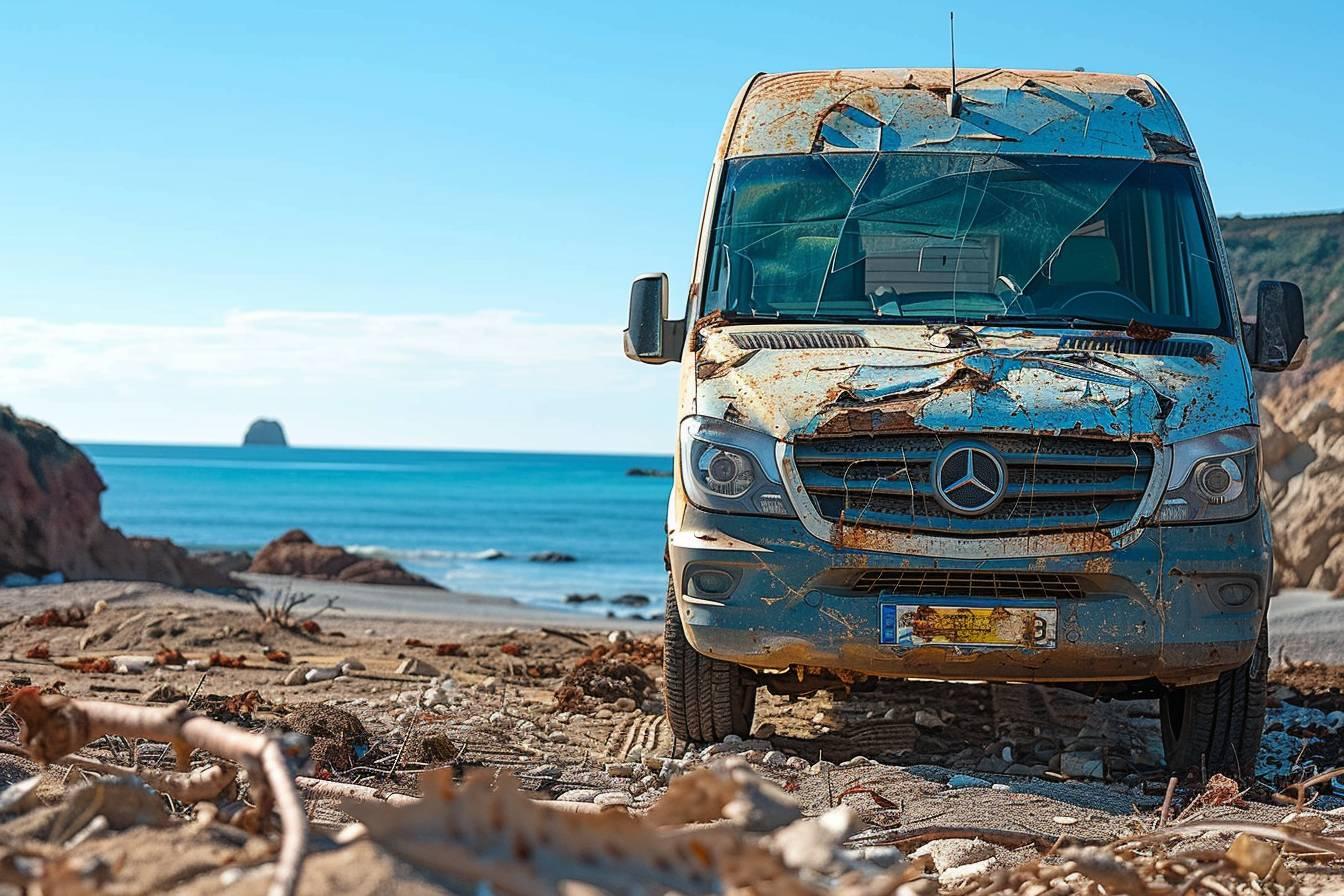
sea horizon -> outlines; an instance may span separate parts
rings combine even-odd
[[[87,453],[89,449],[105,447],[198,448],[236,448],[252,450],[262,448],[290,449],[318,451],[425,452],[483,454],[510,454],[560,456],[645,458],[661,458],[671,462],[673,456],[671,452],[593,452],[557,450],[553,451],[540,451],[511,448],[492,448],[333,445],[310,445],[291,442],[282,446],[252,445],[242,445],[240,441],[228,442],[182,442],[132,441],[68,438],[69,442]]]

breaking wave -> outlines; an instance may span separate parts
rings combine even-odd
[[[507,558],[509,554],[496,548],[489,548],[477,551],[452,551],[424,548],[414,549],[400,549],[377,545],[348,545],[344,548],[351,553],[367,557],[374,557],[401,562],[470,561],[483,561]]]

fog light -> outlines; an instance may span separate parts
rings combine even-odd
[[[719,570],[701,570],[691,574],[692,589],[698,594],[708,596],[718,596],[726,594],[732,590],[734,579],[730,574]]]
[[[759,495],[756,500],[757,508],[763,513],[778,516],[789,515],[790,510],[782,494],[773,493],[765,493]]]
[[[1240,606],[1248,602],[1253,594],[1253,589],[1249,584],[1238,582],[1224,583],[1219,588],[1219,596],[1225,605],[1232,606]]]

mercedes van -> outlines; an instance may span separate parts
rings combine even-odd
[[[666,712],[676,736],[694,743],[749,733],[758,687],[789,695],[889,678],[1055,683],[1110,697],[1158,696],[1169,767],[1245,774],[1252,769],[1264,716],[1272,533],[1261,496],[1258,416],[1251,370],[1280,371],[1299,363],[1305,341],[1301,293],[1291,283],[1262,282],[1244,320],[1195,146],[1171,98],[1151,77],[997,69],[972,71],[889,69],[756,75],[730,109],[709,177],[684,314],[671,315],[666,274],[642,275],[632,285],[625,353],[641,363],[681,362],[675,477],[667,521]]]

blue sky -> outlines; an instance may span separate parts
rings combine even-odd
[[[619,335],[631,275],[667,269],[676,295],[683,295],[707,168],[729,101],[755,70],[946,64],[946,6],[777,2],[754,4],[215,4],[7,4],[0,13],[0,335],[12,348],[0,361],[0,399],[81,439],[231,443],[257,414],[279,415],[302,444],[668,451],[674,434],[675,369],[639,367],[620,358]],[[1194,132],[1220,212],[1287,212],[1344,206],[1338,55],[1344,16],[1336,4],[1083,4],[1067,2],[957,4],[960,65],[1143,71],[1157,76],[1175,97]]]

